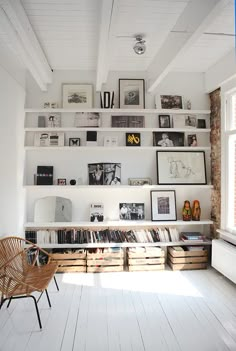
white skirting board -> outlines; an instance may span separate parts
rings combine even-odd
[[[221,239],[216,239],[212,241],[212,266],[221,273],[235,283],[236,283],[236,268],[235,264],[236,260],[236,246],[225,241]]]

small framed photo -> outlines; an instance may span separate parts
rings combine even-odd
[[[187,136],[187,140],[188,146],[192,147],[197,146],[197,138],[196,134],[192,134]]]
[[[63,108],[70,108],[74,109],[79,108],[92,108],[93,88],[93,86],[84,84],[85,85],[77,84],[63,84],[62,87],[62,94]]]
[[[170,115],[160,115],[158,116],[159,120],[159,128],[171,128],[171,122]]]
[[[120,220],[144,220],[145,218],[145,216],[144,203],[120,203],[119,206],[119,216]]]
[[[184,133],[180,132],[153,132],[153,146],[170,147],[184,146]]]
[[[58,178],[60,179],[57,179],[57,185],[66,185],[66,179],[62,178]]]
[[[140,133],[126,133],[126,146],[136,147],[141,145],[141,137]]]
[[[60,128],[61,126],[61,114],[59,113],[52,113],[47,116],[47,127],[50,128]]]
[[[185,117],[185,127],[188,128],[196,128],[197,126],[197,120],[196,116],[190,115],[186,116]]]
[[[183,185],[202,185],[207,184],[206,170],[205,155],[205,151],[168,151],[157,151],[157,184],[162,185],[182,184]]]
[[[161,95],[161,108],[164,109],[181,109],[183,108],[182,97],[183,96],[173,95]]]
[[[152,221],[176,221],[177,219],[176,206],[176,199],[175,190],[171,190],[167,191],[163,190],[160,190],[156,191],[151,191],[151,217]]]
[[[144,109],[145,107],[145,83],[143,79],[119,79],[119,108],[136,109]]]
[[[128,180],[128,184],[132,186],[137,186],[152,185],[152,181],[151,178],[129,178]]]
[[[69,146],[73,147],[77,147],[80,146],[80,138],[69,138]]]
[[[202,128],[202,129],[206,128],[206,120],[204,119],[198,119],[197,122],[197,128]]]

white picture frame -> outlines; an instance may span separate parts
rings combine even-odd
[[[176,204],[176,199],[175,190],[154,190],[152,191],[151,192],[151,217],[152,221],[176,221],[177,219]]]
[[[62,102],[63,108],[74,109],[88,108],[92,108],[93,100],[93,86],[88,84],[66,84],[66,83],[62,85]]]
[[[128,109],[144,109],[145,107],[145,83],[144,79],[119,79],[119,108]]]

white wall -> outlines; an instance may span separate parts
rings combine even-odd
[[[22,86],[20,86],[0,65],[0,127],[1,125],[0,134],[1,134],[0,141],[0,197],[1,201],[0,220],[0,236],[15,234],[21,234],[24,211],[24,196],[22,184],[23,184],[23,124],[25,92]]]

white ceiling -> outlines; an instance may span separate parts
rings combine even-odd
[[[116,71],[147,71],[162,62],[163,70],[201,72],[205,72],[218,61],[234,48],[234,0],[77,0],[7,0],[0,0],[0,7],[9,19],[9,23],[14,25],[17,36],[23,34],[23,45],[27,40],[32,42],[32,49],[39,53],[40,47],[45,55],[48,64],[48,68],[57,69],[101,70],[103,83],[109,70]],[[10,48],[18,54],[18,49],[9,33],[8,25],[4,24],[0,12],[0,49],[7,40]],[[143,34],[146,41],[147,49],[144,55],[136,55],[132,48],[135,42],[134,36],[139,33]],[[176,52],[166,58],[166,68],[164,54],[173,31],[178,33],[173,46],[182,43]],[[198,28],[202,24],[197,22],[201,16],[200,6],[206,6],[206,14],[208,10],[207,3],[213,9],[202,28]],[[191,3],[199,4],[199,15],[193,11],[188,13],[188,9]],[[191,40],[188,46],[184,43],[186,32]],[[36,37],[41,47],[35,44]],[[16,3],[20,3],[23,13]],[[216,8],[220,3],[221,9]],[[23,16],[27,17],[28,24]],[[222,35],[222,33],[232,35]],[[44,56],[41,52],[39,56]],[[45,75],[49,76],[48,71]],[[28,30],[32,30],[33,34]]]

